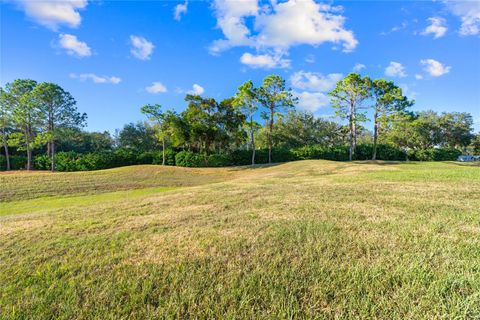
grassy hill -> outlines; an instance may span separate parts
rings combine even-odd
[[[323,161],[301,161],[253,168],[199,169],[153,166],[140,166],[85,173],[0,173],[0,318],[129,319],[167,318],[378,318],[385,319],[480,318],[480,166],[451,163],[346,163]]]

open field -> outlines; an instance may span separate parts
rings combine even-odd
[[[416,163],[299,161],[283,164],[253,168],[209,169],[191,169],[155,166],[139,166],[84,173],[24,173],[0,174],[0,318],[66,319],[233,318],[369,318],[390,319],[480,318],[480,166],[473,164],[445,163]]]

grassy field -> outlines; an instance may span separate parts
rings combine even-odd
[[[480,319],[480,166],[454,163],[413,163],[301,161],[277,165],[252,168],[212,169],[190,169],[155,166],[140,166],[85,173],[22,173],[0,174],[0,319],[142,319],[165,318],[270,319],[275,318]]]

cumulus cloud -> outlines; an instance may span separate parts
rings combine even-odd
[[[319,110],[320,108],[328,106],[330,100],[328,95],[324,93],[320,92],[310,92],[304,91],[302,92],[294,92],[294,94],[298,99],[298,106],[302,109],[313,113]]]
[[[186,92],[189,94],[196,95],[200,95],[204,93],[204,88],[198,84],[193,84],[192,89]]]
[[[72,73],[71,75],[70,73],[70,78],[74,79],[78,79],[81,81],[85,81],[89,80],[96,84],[118,84],[121,82],[121,78],[114,76],[99,76],[95,74],[91,73],[86,73],[77,75],[77,74]]]
[[[407,75],[405,69],[405,68],[401,63],[397,62],[391,61],[389,65],[389,66],[386,67],[385,71],[385,75],[392,77],[400,77],[400,78],[408,76]]]
[[[446,0],[444,2],[447,8],[454,15],[460,17],[461,21],[461,26],[459,32],[463,36],[480,35],[480,2],[476,0],[472,1],[460,1]]]
[[[257,0],[230,1],[226,0],[216,0],[213,4],[217,21],[217,27],[222,30],[225,38],[214,41],[210,48],[210,52],[215,54],[235,46],[250,46],[254,44],[254,40],[250,38],[251,34],[250,30],[246,25],[245,18],[251,16],[256,16],[259,10]]]
[[[60,34],[58,43],[60,47],[66,50],[69,55],[80,57],[86,57],[91,56],[91,48],[85,42],[79,41],[75,35],[65,34]]]
[[[298,71],[291,75],[290,81],[294,90],[293,94],[299,99],[298,106],[302,109],[312,112],[316,111],[323,107],[328,106],[330,100],[327,93],[333,89],[338,81],[342,79],[343,75],[339,73],[335,73],[324,75],[318,73],[302,71]]]
[[[351,51],[357,46],[358,42],[354,36],[353,32],[344,28],[345,17],[341,15],[333,13],[331,5],[319,4],[312,0],[290,0],[286,2],[280,2],[272,5],[273,13],[267,13],[261,14],[256,18],[255,25],[260,32],[257,38],[257,43],[262,46],[288,48],[294,45],[306,44],[313,45],[319,45],[325,42],[331,42],[335,44],[342,44],[344,51]]]
[[[438,77],[448,73],[449,72],[451,68],[450,66],[446,66],[439,62],[439,61],[432,59],[425,59],[420,61],[421,65],[425,66],[424,67],[424,70],[429,74],[434,77]]]
[[[352,31],[344,28],[345,17],[341,15],[341,7],[317,3],[313,0],[289,0],[285,2],[279,2],[273,1],[260,7],[257,0],[232,1],[228,0],[215,0],[214,7],[218,27],[222,32],[225,38],[214,41],[209,49],[211,53],[216,54],[233,47],[248,46],[257,50],[257,56],[265,56],[265,52],[274,52],[278,55],[288,55],[289,47],[305,44],[315,46],[328,42],[342,46],[345,52],[351,51],[359,44]],[[283,62],[284,67],[290,65]]]
[[[132,55],[138,59],[143,60],[149,60],[153,52],[154,47],[155,48],[154,44],[143,37],[139,36],[131,35],[130,38],[130,42],[132,46],[131,51],[130,51]]]
[[[293,87],[298,89],[314,91],[319,91],[324,92],[332,90],[335,86],[338,81],[342,79],[343,75],[339,73],[335,73],[329,74],[325,76],[319,73],[308,72],[302,71],[298,71],[293,74],[290,78]]]
[[[186,14],[188,9],[188,1],[185,1],[185,3],[176,5],[174,9],[174,19],[178,21],[180,21],[183,14]]]
[[[366,66],[365,65],[360,63],[356,63],[353,68],[353,71],[357,72],[361,71],[361,70],[366,68]]]
[[[87,0],[58,0],[54,1],[32,0],[14,0],[20,7],[24,11],[26,15],[42,25],[56,31],[59,25],[65,25],[74,28],[79,26],[81,22],[81,17],[79,11],[87,6]]]
[[[153,82],[151,85],[146,87],[145,90],[150,93],[154,94],[163,93],[167,92],[167,88],[160,82]]]
[[[290,65],[290,60],[282,58],[282,55],[268,54],[260,54],[256,55],[249,53],[245,53],[240,57],[240,62],[252,68],[262,68],[266,69],[279,68],[288,68]]]
[[[424,77],[420,74],[415,74],[415,78],[418,80],[424,79],[422,78]]]
[[[433,34],[435,39],[442,37],[443,37],[448,29],[446,26],[446,21],[444,18],[438,17],[432,17],[427,19],[430,23],[430,25],[426,27],[426,29],[420,34],[424,35]]]

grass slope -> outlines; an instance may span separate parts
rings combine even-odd
[[[389,319],[480,318],[480,167],[459,165],[454,163],[343,163],[323,161],[301,161],[254,169],[187,169],[144,166],[77,174],[15,174],[2,176],[2,207],[17,211],[5,212],[0,219],[0,318],[126,319],[173,318],[373,318]],[[145,187],[125,197],[122,190]],[[180,188],[151,190],[163,186]],[[38,195],[57,195],[38,199]],[[138,172],[149,171],[142,177]]]

